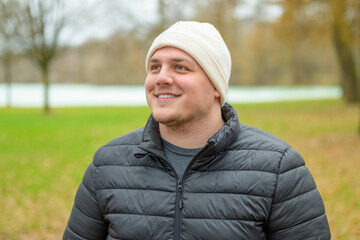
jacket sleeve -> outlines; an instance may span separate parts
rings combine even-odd
[[[278,176],[270,216],[267,225],[267,239],[276,240],[292,239],[293,240],[313,239],[326,240],[331,239],[331,236],[323,202],[314,180],[309,170],[305,165],[304,161],[300,155],[294,150],[290,148],[284,154],[280,162]]]
[[[85,239],[93,239],[95,240],[106,239],[107,235],[107,225],[99,209],[97,201],[95,195],[95,185],[94,180],[97,169],[93,162],[88,167],[84,175],[83,180],[78,189],[75,198],[75,200],[70,217],[63,236],[63,240],[74,239],[82,240]]]

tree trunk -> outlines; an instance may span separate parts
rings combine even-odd
[[[44,89],[44,112],[45,114],[49,114],[50,113],[49,96],[49,69],[48,64],[45,64],[41,66],[42,77],[43,81]]]
[[[352,57],[350,46],[342,42],[341,38],[338,33],[338,29],[334,29],[334,41],[342,74],[341,83],[345,100],[350,103],[359,101],[359,86],[356,74],[355,64],[353,56]]]
[[[6,91],[6,107],[9,108],[11,107],[11,84],[12,80],[11,69],[11,53],[8,52],[4,54],[3,62],[4,60],[4,76],[7,90]]]
[[[358,134],[360,137],[360,102],[359,104],[359,112],[358,116],[359,114],[358,125]]]
[[[333,24],[333,39],[342,75],[341,80],[341,86],[342,84],[344,98],[348,103],[357,102],[360,100],[359,93],[359,82],[358,82],[354,56],[352,54],[351,48],[350,31],[349,26],[346,22],[345,16],[346,10],[345,1],[332,0]]]

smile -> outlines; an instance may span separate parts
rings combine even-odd
[[[179,97],[177,95],[165,94],[163,95],[158,95],[157,98],[164,99],[175,98]]]

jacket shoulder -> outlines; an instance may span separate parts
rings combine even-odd
[[[305,165],[305,162],[301,155],[287,143],[279,138],[263,130],[258,129],[254,127],[249,126],[242,124],[240,138],[240,144],[247,145],[246,148],[259,151],[264,151],[276,153],[281,153],[279,154],[272,154],[270,155],[266,154],[269,158],[267,159],[277,159],[278,165],[278,172],[282,173]],[[273,156],[272,158],[269,156]]]
[[[243,169],[243,168],[260,171],[269,172],[277,174],[305,165],[304,161],[300,154],[289,145],[289,144],[275,136],[263,130],[240,123],[239,129],[235,141],[232,141],[225,151],[227,159],[231,162],[232,166],[238,169]]]
[[[144,128],[145,127],[141,127],[122,136],[114,139],[110,141],[98,149],[95,154],[93,161],[95,166],[104,165],[109,165],[117,163],[118,164],[120,160],[131,158],[135,150],[142,141],[142,136]]]
[[[141,127],[141,128],[135,130],[128,133],[124,135],[114,139],[110,141],[103,146],[101,147],[108,147],[120,145],[135,145],[139,144],[142,140],[142,135],[144,128],[145,127]]]
[[[237,141],[234,142],[235,146],[232,147],[244,149],[271,151],[286,153],[287,149],[291,148],[289,144],[277,137],[266,131],[253,127],[240,123],[240,131],[237,138]]]

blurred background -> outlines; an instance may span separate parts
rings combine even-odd
[[[84,172],[97,148],[112,139],[144,125],[150,113],[146,105],[143,87],[145,77],[144,60],[150,44],[158,34],[180,19],[210,22],[220,31],[231,52],[233,62],[228,101],[234,105],[242,122],[268,131],[287,141],[302,154],[317,183],[323,198],[334,239],[360,239],[360,188],[358,180],[360,144],[360,0],[106,0],[0,0],[0,213],[0,239],[60,239],[70,213],[75,193]]]
[[[230,86],[332,86],[330,96],[337,97],[343,96],[346,102],[355,102],[359,100],[360,33],[359,0],[296,0],[200,0],[196,1],[142,0],[75,1],[67,0],[44,1],[38,0],[1,0],[0,43],[1,64],[0,68],[1,96],[1,104],[9,106],[17,101],[16,92],[10,88],[10,83],[41,83],[45,88],[44,94],[35,94],[41,97],[46,111],[49,107],[49,97],[47,91],[48,83],[111,85],[143,85],[145,77],[144,64],[145,55],[152,41],[157,35],[175,22],[181,20],[193,20],[210,22],[220,31],[232,54],[233,67],[230,82]],[[24,89],[25,92],[37,91]],[[68,93],[68,98],[74,94]]]

